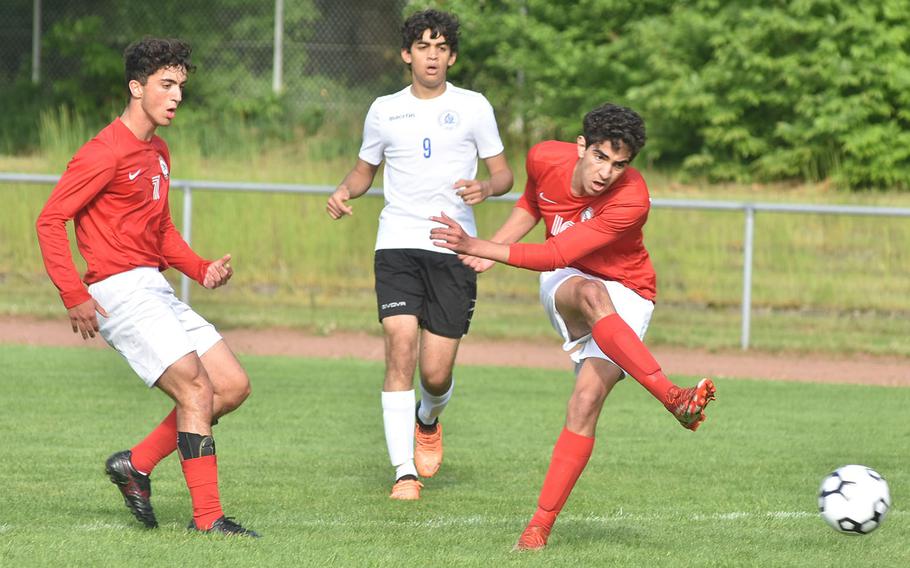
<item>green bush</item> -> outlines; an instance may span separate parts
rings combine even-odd
[[[617,0],[562,1],[542,0],[505,0],[481,2],[450,0],[435,3],[458,14],[463,23],[462,54],[454,70],[459,81],[484,91],[499,111],[500,119],[521,136],[531,138],[576,136],[583,112],[607,100],[634,107],[646,117],[650,141],[640,159],[656,166],[681,167],[689,174],[712,180],[751,181],[831,179],[844,187],[910,189],[910,2],[903,0],[859,4],[845,0],[809,0],[765,2],[750,0],[717,0],[621,2]]]

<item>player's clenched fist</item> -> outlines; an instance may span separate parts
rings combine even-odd
[[[226,255],[210,264],[207,269],[203,282],[204,287],[210,289],[214,289],[227,283],[233,274],[233,270],[230,265],[231,253]]]
[[[347,205],[347,201],[351,198],[348,188],[341,184],[328,199],[326,208],[329,215],[336,220],[345,215],[352,215],[353,211],[351,207]]]
[[[467,205],[475,205],[480,203],[492,195],[492,191],[488,182],[481,181],[474,179],[470,180],[460,179],[453,184],[457,194]]]

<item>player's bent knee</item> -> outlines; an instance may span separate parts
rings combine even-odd
[[[421,379],[422,383],[434,386],[443,386],[451,381],[452,373],[452,366],[439,361],[423,361],[420,369]]]
[[[247,381],[233,390],[230,402],[232,408],[237,408],[251,395],[251,387],[249,381]]]
[[[578,286],[577,292],[579,303],[579,309],[591,323],[616,312],[608,292],[601,282],[592,280],[587,280]]]
[[[605,399],[605,394],[599,390],[591,389],[586,389],[574,392],[571,399],[573,408],[581,414],[599,414]]]
[[[201,407],[206,405],[211,406],[211,402],[214,396],[214,388],[209,377],[201,367],[197,373],[183,376],[179,386],[175,394],[177,401],[183,404],[197,407]]]

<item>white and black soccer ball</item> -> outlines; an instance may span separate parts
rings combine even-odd
[[[826,476],[821,485],[818,498],[820,514],[829,525],[839,532],[846,534],[862,535],[870,533],[881,525],[891,505],[891,500],[888,485],[884,478],[874,470],[862,465],[846,465]]]

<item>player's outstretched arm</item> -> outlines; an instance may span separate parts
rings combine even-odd
[[[208,265],[203,281],[203,286],[209,289],[213,289],[226,284],[233,275],[233,270],[230,264],[231,254],[229,253]]]
[[[443,226],[431,229],[430,237],[435,246],[448,249],[460,254],[483,258],[498,262],[507,263],[509,256],[509,245],[485,240],[469,236],[455,220],[449,217],[444,212],[437,216],[431,216],[431,220]]]
[[[353,215],[353,209],[347,203],[350,199],[354,199],[364,194],[370,188],[379,166],[371,164],[359,158],[354,167],[345,177],[327,201],[326,210],[331,218],[337,220],[346,215]]]
[[[474,179],[470,180],[462,179],[457,180],[453,186],[458,194],[467,205],[475,205],[490,197],[503,195],[509,191],[513,184],[513,175],[503,152],[494,156],[484,159],[485,163],[490,174],[490,179],[482,181]]]
[[[533,215],[523,208],[517,206],[512,209],[509,217],[490,239],[493,242],[508,245],[518,242],[528,234],[536,225],[538,221]],[[488,270],[496,263],[492,260],[464,254],[458,254],[464,264],[479,273]]]

